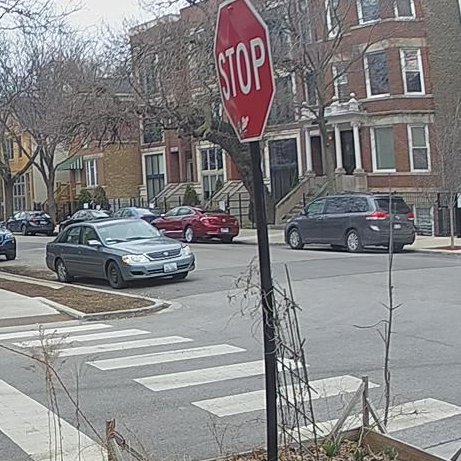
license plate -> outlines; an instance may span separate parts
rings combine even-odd
[[[394,224],[394,229],[398,230],[402,228],[401,224]]]
[[[164,272],[166,273],[173,272],[177,271],[177,263],[166,263],[168,264],[164,264]]]
[[[221,228],[221,233],[228,233],[230,232],[229,228]]]

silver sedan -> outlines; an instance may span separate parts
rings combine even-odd
[[[123,288],[129,281],[162,277],[168,277],[176,279],[185,279],[190,271],[195,270],[195,258],[189,246],[165,237],[159,230],[142,220],[120,219],[109,219],[93,222],[71,225],[58,235],[56,239],[48,244],[46,250],[46,261],[48,268],[56,273],[59,281],[64,282],[70,282],[75,277],[82,277],[102,279],[107,279],[112,287],[118,289]]]

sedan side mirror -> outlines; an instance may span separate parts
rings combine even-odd
[[[87,246],[94,247],[99,247],[101,246],[101,242],[97,240],[88,240],[87,244],[89,245]]]

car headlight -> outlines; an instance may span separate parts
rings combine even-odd
[[[15,239],[14,235],[12,233],[8,232],[9,233],[5,233],[4,238],[5,241],[10,240],[14,241]]]
[[[184,256],[188,256],[192,254],[192,250],[191,249],[188,245],[184,245],[183,247],[182,245],[182,255]]]
[[[130,265],[147,263],[150,261],[149,260],[146,256],[142,255],[126,255],[122,256],[122,262],[125,264]]]

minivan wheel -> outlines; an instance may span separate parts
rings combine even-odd
[[[346,239],[346,247],[349,253],[358,253],[362,251],[363,249],[360,236],[358,232],[356,230],[352,230],[348,232]]]
[[[301,250],[304,246],[304,245],[302,241],[301,236],[298,229],[294,228],[289,232],[288,238],[288,242],[291,248]]]
[[[13,252],[7,253],[6,256],[7,261],[11,261],[16,259],[17,256],[15,251]]]
[[[125,287],[126,283],[118,266],[114,261],[111,261],[108,266],[107,269],[107,279],[111,287],[115,289],[121,289]]]
[[[62,259],[58,259],[55,264],[56,272],[58,280],[58,281],[63,283],[67,283],[71,282],[73,278],[69,274],[64,262]]]
[[[26,225],[23,225],[21,228],[21,232],[23,236],[27,236],[28,234],[28,233]]]

